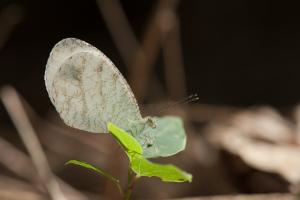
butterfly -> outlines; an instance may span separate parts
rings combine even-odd
[[[137,102],[131,89],[122,75],[112,61],[99,50],[93,46],[81,40],[74,38],[66,38],[57,43],[53,48],[48,59],[44,76],[46,88],[51,101],[55,107],[60,116],[67,125],[82,130],[95,133],[107,133],[107,123],[110,122],[127,131],[133,135],[143,146],[146,157],[168,156],[176,153],[184,149],[186,140],[182,123],[180,118],[174,117],[165,117],[161,118],[155,117],[142,117]]]

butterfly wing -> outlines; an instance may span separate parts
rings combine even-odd
[[[142,119],[136,100],[128,84],[121,74],[111,61],[99,50],[85,42],[74,38],[68,38],[59,42],[51,51],[46,67],[45,78],[46,87],[52,102],[66,124],[72,127],[87,131],[96,133],[107,132],[107,123],[111,122],[126,130],[130,127],[130,121],[137,121]]]
[[[167,157],[175,154],[185,149],[186,143],[186,136],[184,128],[182,119],[178,117],[172,116],[165,116],[163,117],[153,117],[152,120],[155,124],[155,128],[151,127],[148,123],[143,130],[135,137],[142,146],[143,150],[143,156],[147,158],[163,157]]]

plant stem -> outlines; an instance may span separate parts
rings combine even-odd
[[[115,183],[115,184],[117,187],[119,191],[121,196],[125,195],[124,194],[123,190],[120,184],[119,183]]]
[[[124,198],[122,199],[126,200],[130,200],[133,189],[138,178],[131,169],[128,169],[128,185],[126,190],[124,194]]]

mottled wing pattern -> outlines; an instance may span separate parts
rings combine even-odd
[[[138,121],[142,119],[136,100],[130,88],[125,80],[113,63],[99,50],[85,42],[74,38],[69,38],[61,41],[54,47],[49,57],[46,69],[45,76],[46,87],[52,102],[55,106],[61,117],[67,125],[86,131],[98,133],[107,132],[107,123],[111,122],[123,129],[129,130],[131,121]]]

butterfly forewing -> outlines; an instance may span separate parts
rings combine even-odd
[[[69,38],[63,40],[56,45],[53,49],[48,60],[47,67],[45,75],[46,87],[52,102],[55,106],[61,117],[67,125],[83,130],[98,133],[103,132],[107,132],[107,123],[111,122],[126,130],[130,128],[130,121],[138,121],[142,119],[139,109],[133,94],[127,83],[116,67],[113,64],[104,54],[94,47],[78,39]]]

